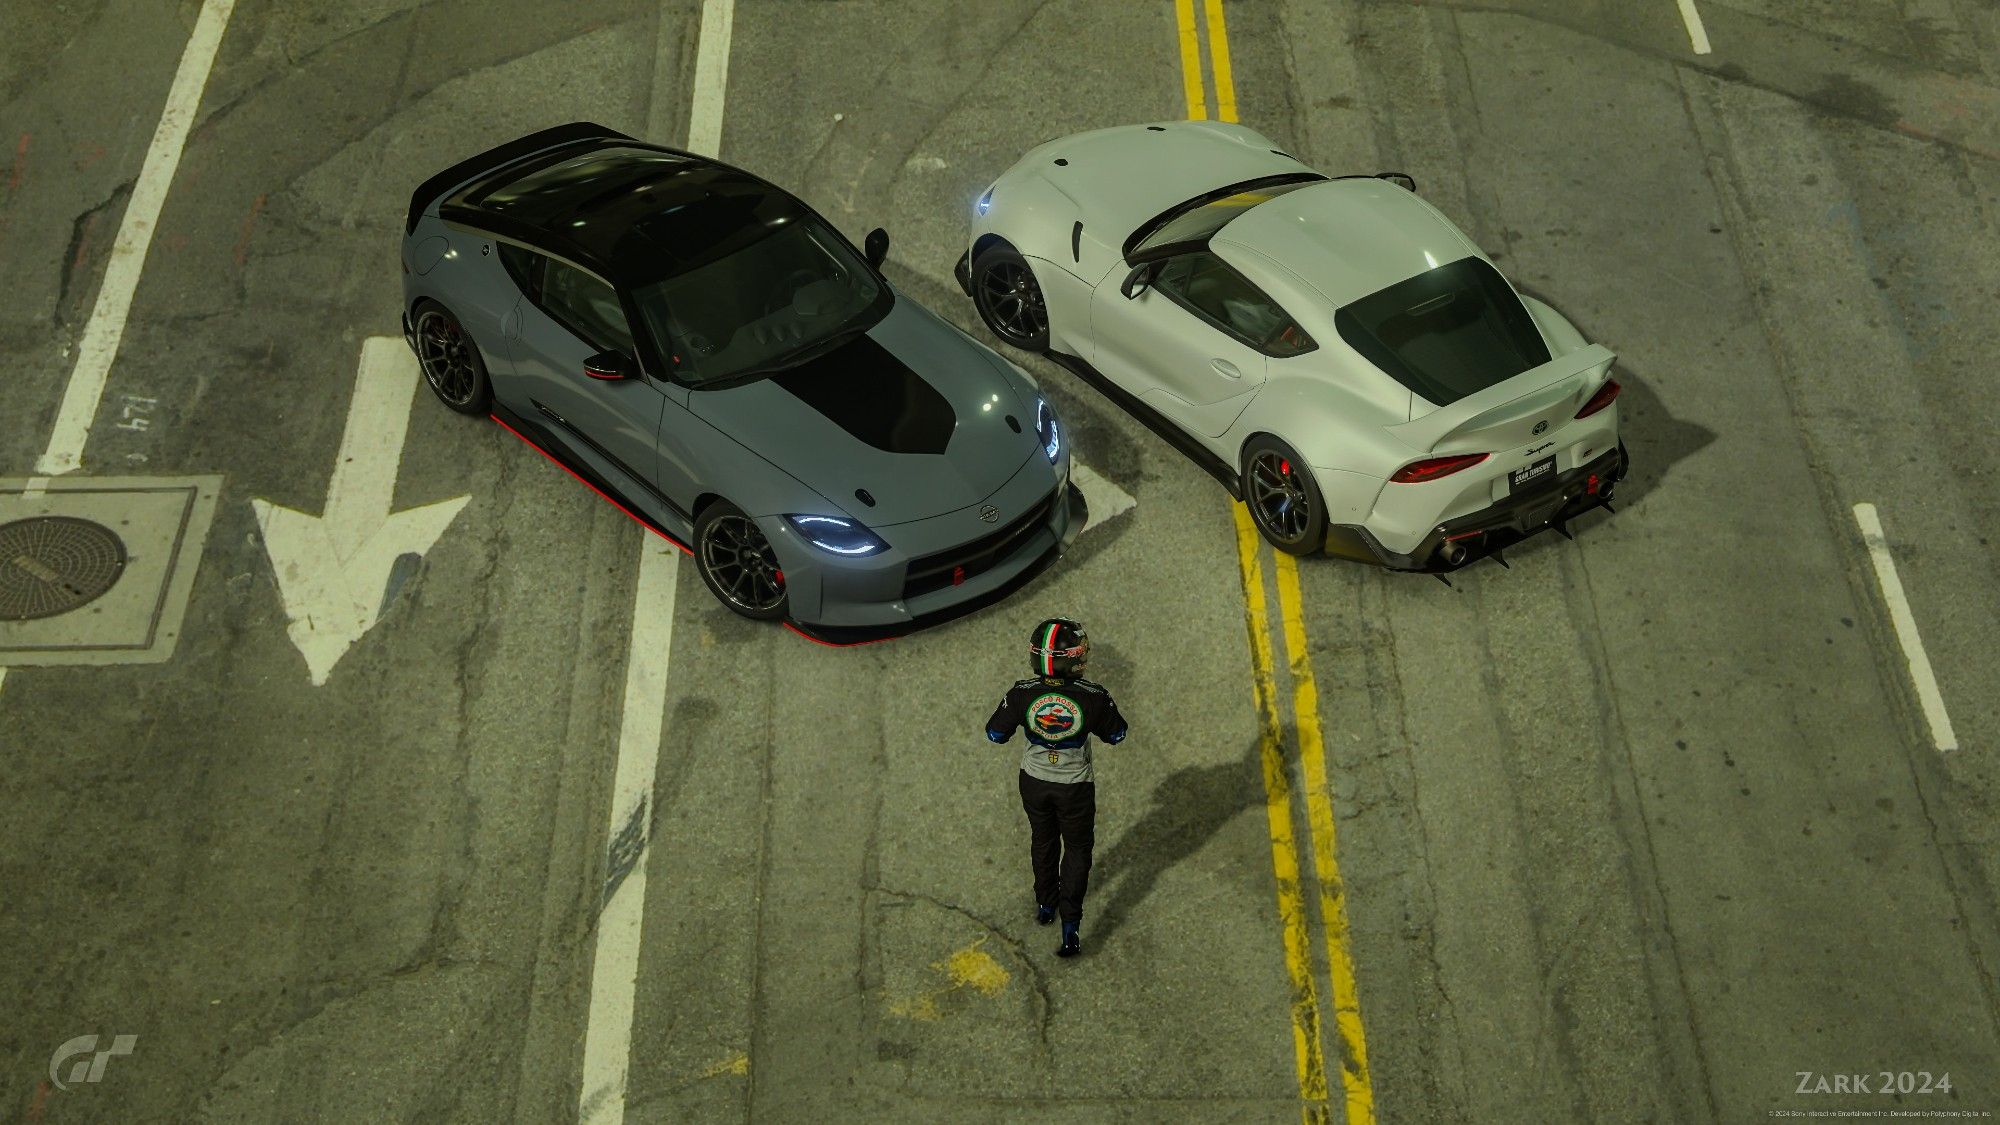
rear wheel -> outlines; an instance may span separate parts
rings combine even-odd
[[[1246,446],[1243,465],[1242,495],[1260,532],[1276,548],[1297,556],[1317,553],[1323,545],[1326,527],[1325,506],[1311,470],[1286,443],[1266,434],[1255,439]]]
[[[1005,242],[996,242],[981,252],[971,265],[972,293],[977,311],[989,330],[1010,346],[1037,353],[1045,351],[1049,345],[1049,325],[1044,298],[1027,259]]]
[[[783,572],[770,543],[754,521],[738,507],[718,499],[702,510],[695,523],[693,553],[699,574],[712,593],[732,612],[757,620],[771,620],[784,617],[790,607]]]
[[[441,401],[452,410],[466,415],[486,415],[490,410],[492,398],[490,382],[478,347],[455,316],[440,304],[425,299],[416,306],[413,327],[419,364],[426,382]]]

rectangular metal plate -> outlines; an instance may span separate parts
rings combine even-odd
[[[42,516],[63,516],[95,522],[114,532],[124,543],[127,561],[115,584],[98,598],[60,615],[24,621],[0,621],[0,665],[55,665],[149,663],[167,660],[173,653],[222,482],[219,476],[151,477],[93,477],[74,475],[54,478],[0,478],[0,524]]]

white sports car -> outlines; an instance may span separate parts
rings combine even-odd
[[[1534,533],[1607,503],[1628,462],[1619,435],[1612,357],[1541,301],[1517,293],[1473,242],[1399,174],[1329,177],[1310,169],[1249,127],[1218,122],[1176,122],[1102,129],[1050,142],[1030,151],[977,199],[968,250],[955,273],[989,329],[1008,344],[1056,359],[1219,478],[1276,547],[1295,554],[1326,552],[1399,570],[1445,573]]]

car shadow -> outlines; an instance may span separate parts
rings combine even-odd
[[[1631,470],[1616,492],[1621,507],[1637,505],[1665,480],[1672,467],[1715,441],[1715,432],[1701,425],[1675,418],[1652,388],[1646,375],[1635,367],[1627,356],[1621,355],[1612,368],[1622,388],[1619,398],[1620,432],[1631,460]],[[1518,291],[1542,301],[1571,321],[1588,341],[1601,339],[1590,328],[1546,295],[1516,283]]]
[[[1229,820],[1266,799],[1261,785],[1260,742],[1253,741],[1243,757],[1218,764],[1186,767],[1166,776],[1153,788],[1151,806],[1107,848],[1099,849],[1093,857],[1092,886],[1085,903],[1085,926],[1094,941],[1101,941],[1117,930],[1150,895],[1161,875],[1202,848]]]
[[[1621,433],[1632,463],[1627,477],[1615,492],[1621,504],[1635,506],[1660,485],[1675,465],[1699,452],[1715,440],[1715,432],[1703,426],[1674,417],[1644,377],[1622,362],[1613,365],[1622,387],[1619,399]]]

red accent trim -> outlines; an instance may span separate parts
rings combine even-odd
[[[607,374],[601,375],[593,372],[586,366],[582,372],[588,377],[601,381],[621,381],[624,377],[616,374]]]
[[[814,637],[802,631],[789,620],[781,623],[785,629],[822,647],[843,648],[860,647],[897,639],[893,637],[879,637],[864,641],[850,642],[833,642]]]
[[[693,553],[689,547],[654,527],[565,465],[546,450],[495,415],[490,415],[491,420],[535,450],[580,483],[653,534],[658,535],[691,557]],[[789,621],[783,621],[782,625],[785,629],[816,644],[826,647],[840,648],[859,647],[896,639],[895,637],[881,637],[863,641],[844,643],[832,642],[813,637],[802,631]],[[782,570],[779,574],[782,583]]]
[[[496,415],[489,415],[494,422],[540,453],[552,463],[650,532],[668,541],[691,557],[691,548],[656,528],[576,473],[547,451],[508,424]]]
[[[1428,458],[1409,463],[1397,471],[1390,479],[1390,483],[1424,483],[1450,475],[1479,464],[1490,457],[1491,453],[1479,453]]]
[[[1622,388],[1615,379],[1607,379],[1593,396],[1576,414],[1575,418],[1582,419],[1598,412],[1611,404],[1618,396]]]
[[[1486,533],[1483,529],[1477,529],[1472,531],[1462,532],[1444,537],[1446,542],[1451,542],[1483,535]]]

